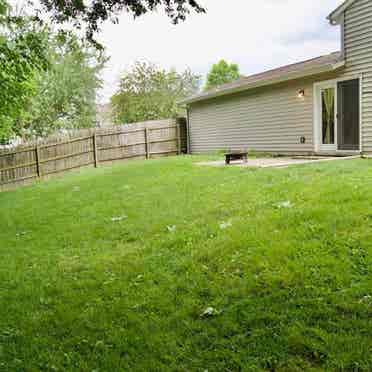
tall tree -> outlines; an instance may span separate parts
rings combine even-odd
[[[225,60],[221,60],[216,64],[213,65],[210,71],[207,76],[207,80],[205,90],[208,90],[216,86],[223,84],[228,83],[235,80],[239,78],[240,76],[239,68],[237,64],[228,64]]]
[[[162,8],[174,23],[184,20],[191,10],[198,12],[206,12],[195,0],[96,0],[92,1],[82,0],[71,1],[59,0],[27,0],[27,8],[35,9],[34,17],[22,16],[9,16],[7,0],[0,0],[0,140],[7,139],[15,134],[19,134],[26,127],[32,132],[45,133],[46,125],[41,125],[42,121],[49,127],[59,128],[64,121],[67,126],[71,126],[71,118],[74,118],[75,123],[82,122],[76,115],[72,115],[73,111],[88,109],[90,111],[91,104],[85,106],[82,102],[87,101],[92,102],[92,95],[78,93],[81,104],[71,104],[57,96],[57,89],[53,89],[53,82],[57,83],[57,77],[61,77],[64,69],[57,66],[74,66],[67,61],[76,58],[75,63],[84,53],[78,57],[75,49],[75,57],[69,57],[58,55],[50,61],[49,34],[41,29],[43,22],[47,17],[40,10],[47,11],[48,20],[60,23],[68,22],[70,28],[71,23],[78,29],[84,29],[88,38],[97,47],[102,47],[94,41],[94,33],[99,29],[102,22],[109,19],[117,23],[117,16],[122,10],[136,17]],[[68,87],[73,87],[73,82],[65,76],[59,80],[66,84],[60,86],[62,96],[67,97]],[[96,86],[95,75],[90,75],[88,87]],[[75,76],[83,79],[86,74],[80,75],[78,70],[81,66],[74,71]],[[89,62],[80,72],[88,71],[91,65]],[[91,120],[86,120],[82,125],[87,124]],[[53,69],[48,65],[54,63]],[[66,111],[66,105],[71,109]]]
[[[96,107],[96,90],[101,87],[102,82],[99,76],[106,60],[103,54],[91,46],[79,41],[74,35],[68,34],[63,37],[52,35],[49,42],[48,57],[50,66],[48,70],[39,72],[35,77],[36,87],[35,95],[31,99],[22,117],[22,123],[23,135],[38,136],[43,136],[60,129],[66,129],[90,127],[95,125]]]
[[[92,45],[80,40],[71,33],[54,33],[46,26],[42,26],[34,19],[24,14],[15,16],[13,12],[4,0],[0,0],[0,143],[6,143],[9,139],[19,136],[43,136],[62,128],[78,128],[91,126],[95,125],[96,91],[101,85],[101,81],[98,76],[105,62],[103,52],[96,50]]]
[[[153,120],[165,118],[174,117],[180,114],[180,108],[177,103],[180,100],[197,92],[200,86],[201,77],[194,74],[189,70],[179,73],[174,70],[167,71],[158,67],[154,64],[146,62],[135,62],[133,68],[123,74],[118,92],[111,99],[115,115],[115,121],[119,123],[129,123],[147,120]]]
[[[16,133],[16,130],[19,125],[19,119],[23,110],[30,98],[34,95],[36,90],[35,79],[36,74],[47,69],[48,65],[48,61],[46,52],[47,48],[47,37],[45,31],[29,19],[20,17],[13,17],[10,13],[10,9],[8,5],[4,0],[0,0],[0,142],[5,142]]]

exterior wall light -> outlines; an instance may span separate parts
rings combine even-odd
[[[298,91],[298,98],[304,98],[305,94],[305,90],[303,89],[302,89]]]

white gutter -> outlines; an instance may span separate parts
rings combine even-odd
[[[334,64],[329,64],[321,66],[320,67],[311,69],[291,72],[286,74],[272,79],[264,80],[259,81],[242,85],[228,89],[222,89],[219,91],[214,91],[210,93],[207,92],[203,94],[187,98],[178,102],[178,104],[188,104],[197,102],[218,97],[230,94],[237,93],[255,88],[267,86],[279,83],[306,77],[326,72],[330,72],[335,71],[345,66],[345,61],[341,61]]]

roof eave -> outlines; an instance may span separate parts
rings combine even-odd
[[[281,76],[274,79],[270,79],[263,81],[233,88],[207,94],[203,96],[193,97],[179,101],[178,104],[189,104],[207,100],[231,94],[238,93],[256,88],[273,85],[284,82],[307,77],[323,73],[335,71],[345,66],[345,61],[341,61],[334,64],[330,64],[322,66],[317,68],[309,69],[306,71],[298,71],[290,73],[286,75]]]
[[[351,6],[356,0],[346,0],[337,8],[331,13],[330,14],[327,18],[332,25],[337,25],[341,23],[343,14],[347,8]]]
[[[327,19],[331,25],[335,26],[341,24],[342,17],[340,16],[336,17],[332,16],[328,16]]]
[[[331,25],[335,26],[341,24],[342,20],[343,11],[341,14],[333,15],[332,14],[327,17],[327,19]]]

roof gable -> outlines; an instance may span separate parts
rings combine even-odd
[[[341,52],[335,52],[328,55],[322,56],[305,61],[281,67],[261,73],[243,77],[230,83],[227,83],[187,98],[177,103],[186,104],[205,100],[225,95],[246,91],[251,89],[275,84],[287,81],[293,80],[327,72],[335,71],[343,67],[344,63]]]
[[[346,0],[330,14],[327,18],[330,22],[332,24],[339,24],[341,20],[341,17],[346,10],[348,8],[354,4],[357,0]]]

